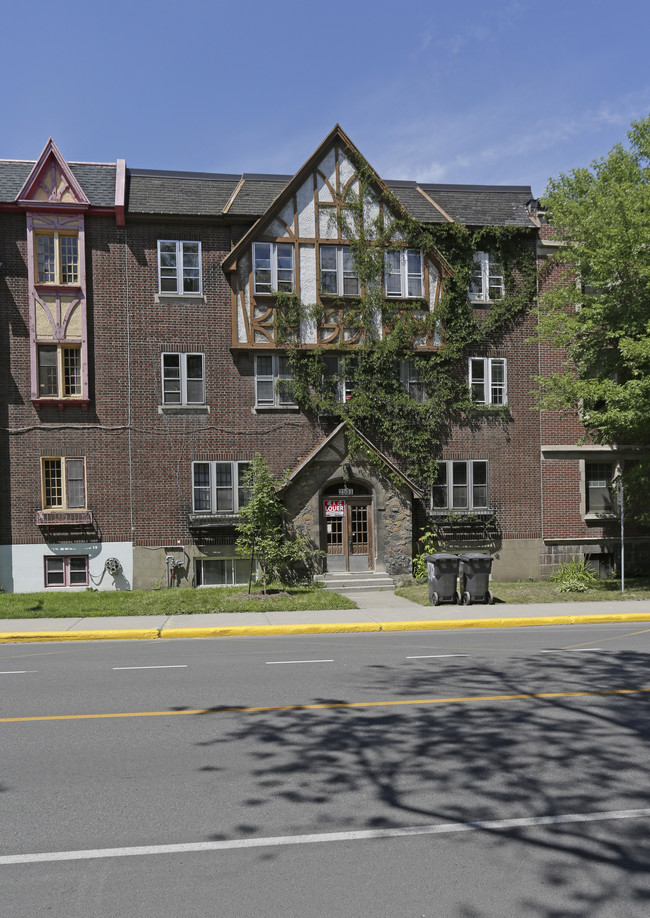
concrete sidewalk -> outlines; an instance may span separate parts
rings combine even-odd
[[[508,604],[459,606],[447,604],[436,607],[419,605],[387,591],[354,592],[352,598],[358,609],[292,612],[222,613],[179,615],[0,620],[0,643],[53,641],[243,636],[420,630],[443,630],[455,628],[488,628],[623,622],[650,622],[650,600],[614,600],[584,603],[572,601],[542,604]]]

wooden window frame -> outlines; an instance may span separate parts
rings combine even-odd
[[[478,251],[474,253],[472,279],[469,290],[469,299],[473,302],[489,303],[501,300],[505,294],[504,278],[502,266],[490,252]],[[490,295],[493,288],[499,290],[499,296]],[[495,266],[499,268],[499,272],[492,271]]]
[[[61,343],[41,342],[36,344],[37,356],[37,371],[38,399],[47,400],[83,400],[84,381],[83,374],[82,348],[80,343],[67,342]],[[56,393],[45,393],[41,391],[41,369],[41,355],[45,348],[56,349]],[[66,388],[66,378],[67,374],[66,363],[66,351],[74,351],[78,362],[78,377],[79,381],[78,390],[73,392]]]
[[[403,248],[396,251],[386,253],[384,272],[384,290],[386,298],[397,299],[425,299],[424,280],[424,259],[422,250],[411,248]],[[409,270],[409,255],[417,254],[419,261],[420,269],[417,273]],[[400,277],[400,292],[389,291],[389,277]],[[399,271],[389,270],[390,256],[399,255]],[[420,290],[416,293],[410,293],[410,279],[418,277]]]
[[[36,285],[54,287],[59,286],[80,287],[80,244],[78,231],[54,229],[50,230],[38,228],[34,230],[34,276]],[[54,279],[48,280],[42,279],[39,268],[39,241],[43,238],[53,239],[53,250],[52,254],[54,269]],[[64,280],[63,264],[61,246],[61,241],[65,238],[72,238],[76,240],[76,254],[74,264],[76,269],[72,280]]]
[[[70,457],[49,456],[41,458],[41,473],[42,509],[46,511],[57,511],[82,510],[87,508],[87,489],[85,457]],[[61,501],[52,503],[48,498],[48,475],[48,463],[58,463],[58,485],[61,495]],[[82,501],[71,506],[69,497],[71,481],[82,481]],[[71,477],[71,463],[82,462],[82,477]],[[53,464],[52,471],[57,467]],[[50,492],[53,485],[49,485]]]
[[[335,296],[350,298],[358,298],[360,294],[360,284],[357,270],[345,270],[346,255],[352,258],[350,245],[330,245],[322,243],[319,247],[320,292],[322,297]],[[333,252],[335,256],[335,269],[323,268],[323,253],[331,254]],[[323,282],[323,274],[334,275],[336,290],[325,289]],[[356,291],[349,293],[345,290],[347,280],[356,280]]]
[[[252,260],[253,290],[255,295],[274,295],[279,292],[287,292],[291,293],[295,291],[295,246],[293,242],[281,241],[260,241],[252,243]],[[285,247],[291,251],[291,268],[279,267],[278,261],[279,257],[279,247]],[[258,282],[258,272],[269,271],[269,281]],[[291,276],[290,282],[280,278],[280,272],[286,272],[290,270]],[[263,247],[269,247],[268,259],[258,254]],[[263,261],[269,263],[268,267],[257,267]]]
[[[47,588],[72,588],[77,587],[82,588],[88,586],[90,581],[89,574],[89,555],[60,555],[58,556],[44,556],[44,586]],[[84,567],[85,579],[81,582],[72,582],[71,577],[72,574],[70,561],[74,561],[83,560],[85,563]],[[62,562],[63,583],[58,583],[50,582],[50,577],[53,572],[49,570],[51,561]]]
[[[294,398],[283,391],[282,380],[293,380],[293,373],[289,370],[283,370],[283,360],[286,368],[287,355],[266,353],[255,355],[254,371],[255,375],[255,408],[296,408],[297,404]],[[259,392],[259,383],[272,383],[273,399],[267,398],[260,399]],[[262,373],[259,369],[260,360],[271,360],[271,373]]]
[[[487,460],[442,460],[438,462],[439,472],[439,480],[431,489],[431,502],[430,506],[432,511],[451,513],[459,511],[466,512],[489,510],[489,464]],[[464,502],[457,501],[454,488],[465,488],[467,497]],[[465,480],[456,482],[455,473],[455,466],[460,473],[460,466],[465,466]],[[485,488],[485,503],[477,498],[479,488]],[[480,481],[479,467],[484,468],[485,476],[485,481]],[[438,501],[434,496],[438,490]]]
[[[507,371],[507,359],[498,357],[470,357],[468,361],[469,390],[473,402],[480,405],[502,406],[508,404]],[[503,377],[502,381],[495,380],[495,367],[502,367]],[[482,373],[477,373],[478,367],[482,367]]]

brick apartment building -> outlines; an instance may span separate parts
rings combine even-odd
[[[605,575],[617,561],[620,529],[609,486],[627,451],[584,445],[579,421],[536,411],[533,378],[556,369],[563,356],[534,342],[535,305],[503,335],[490,353],[463,358],[468,383],[480,403],[508,405],[508,421],[453,426],[440,456],[438,484],[426,491],[404,473],[385,446],[366,441],[364,457],[349,451],[349,430],[339,419],[302,410],[279,384],[289,371],[275,316],[275,291],[295,291],[304,305],[359,295],[358,281],[337,216],[358,180],[359,153],[338,126],[294,176],[185,173],[126,168],[124,159],[111,164],[67,162],[51,139],[37,161],[0,160],[1,451],[5,484],[0,495],[0,587],[6,591],[152,588],[174,584],[188,586],[245,582],[249,567],[233,550],[238,507],[246,498],[240,477],[256,453],[266,456],[275,472],[291,471],[283,497],[289,518],[327,554],[327,570],[409,572],[414,545],[423,524],[437,526],[445,545],[491,551],[497,579],[539,578],[567,557],[589,557]],[[433,185],[373,178],[421,226],[454,221],[469,226],[517,226],[528,232],[541,264],[554,252],[528,187]],[[387,261],[384,294],[399,302],[417,298],[434,315],[449,267],[434,253],[404,248]],[[336,313],[302,318],[296,343],[304,350],[323,348],[333,359],[354,342]],[[470,297],[476,309],[488,309],[504,281],[488,253],[477,253]],[[627,558],[642,557],[648,542],[630,529]],[[437,349],[437,334],[412,344],[423,355]],[[351,396],[342,379],[338,384],[341,400]],[[403,383],[413,386],[405,364]]]

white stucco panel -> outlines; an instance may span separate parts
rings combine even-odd
[[[320,161],[318,168],[321,173],[328,179],[333,189],[337,190],[336,177],[336,157],[334,148]]]
[[[290,228],[292,235],[294,231],[295,221],[295,215],[293,198],[289,200],[289,201],[282,210],[280,214],[280,219],[284,224],[285,226]]]
[[[319,207],[319,237],[325,239],[334,239],[338,238],[338,230],[337,209],[334,207]]]
[[[341,152],[339,152],[339,172],[341,187],[341,192],[356,173],[356,169],[350,160]]]
[[[17,593],[50,591],[77,592],[86,590],[87,586],[71,587],[45,587],[44,578],[44,557],[58,556],[87,555],[89,559],[90,587],[99,590],[131,590],[133,581],[133,547],[131,542],[80,542],[68,543],[60,542],[53,544],[26,544],[0,546],[0,585],[4,591]],[[105,562],[110,558],[116,558],[122,569],[113,576],[105,570]]]
[[[290,234],[287,228],[287,223],[279,219],[274,219],[269,225],[265,231],[265,236],[269,237],[279,238],[288,237]],[[293,218],[292,216],[290,226],[293,226]]]
[[[317,183],[317,200],[320,202],[333,203],[334,199],[330,188],[319,171],[316,175]]]
[[[298,234],[302,237],[314,238],[316,235],[316,227],[314,197],[313,178],[311,175],[306,182],[298,189],[296,196],[298,216]]]
[[[435,265],[427,259],[427,266],[429,274],[429,291],[428,289],[429,305],[430,311],[434,311],[439,282],[439,274]]]

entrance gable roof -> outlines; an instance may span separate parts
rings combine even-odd
[[[355,165],[362,161],[370,172],[372,180],[381,198],[389,201],[391,210],[399,217],[410,221],[413,219],[407,208],[399,199],[389,186],[367,162],[356,146],[337,123],[319,146],[277,196],[258,220],[245,234],[222,262],[223,270],[227,272],[234,269],[240,256],[247,250],[253,240],[262,235],[265,229],[282,210],[291,197],[300,187],[336,143],[340,144]],[[431,252],[445,273],[452,274],[451,266],[436,248]]]
[[[387,466],[392,473],[398,476],[414,495],[420,498],[424,497],[424,492],[416,485],[375,445],[348,421],[344,420],[307,455],[290,473],[283,488],[287,488],[318,455],[330,446],[334,440],[341,432],[345,433],[349,428],[354,429],[356,434],[364,443],[367,449],[378,457],[382,464]]]
[[[52,138],[50,137],[16,198],[16,202],[42,205],[67,206],[90,206],[89,200]]]

